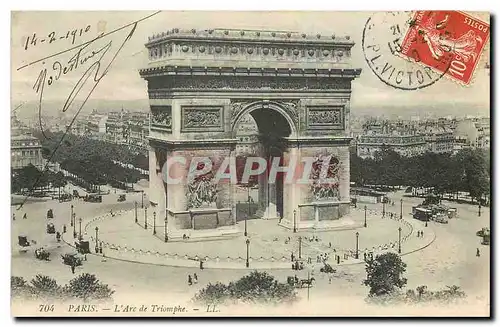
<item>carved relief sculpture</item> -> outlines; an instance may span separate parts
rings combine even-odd
[[[324,200],[328,199],[333,200],[340,200],[339,183],[339,177],[340,163],[338,159],[330,155],[323,154],[316,157],[313,163],[310,177],[311,181],[310,188],[312,194],[315,200]]]
[[[184,130],[223,130],[222,119],[222,107],[182,107],[182,126]]]
[[[316,129],[327,128],[342,129],[344,124],[343,117],[343,107],[308,107],[307,113],[307,124],[309,129]]]
[[[156,125],[163,128],[170,129],[172,128],[171,106],[151,106],[151,123],[152,125]]]
[[[187,201],[187,209],[196,208],[207,207],[211,207],[216,203],[217,199],[217,184],[214,182],[215,170],[211,169],[213,170],[203,175],[197,176],[187,185],[186,193]],[[197,169],[198,170],[204,169],[204,164],[199,162]]]

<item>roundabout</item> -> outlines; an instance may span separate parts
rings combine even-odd
[[[423,223],[410,217],[401,219],[397,214],[382,216],[381,212],[374,210],[367,210],[367,227],[363,227],[364,210],[352,208],[351,218],[355,225],[352,229],[329,231],[301,231],[294,233],[279,226],[277,220],[260,220],[256,219],[247,221],[248,237],[243,236],[244,222],[240,222],[236,225],[240,232],[224,238],[202,238],[178,240],[165,242],[164,225],[156,225],[152,218],[140,219],[136,224],[134,210],[127,210],[102,215],[89,220],[84,227],[84,238],[90,241],[91,250],[97,245],[103,248],[102,256],[113,259],[137,263],[179,267],[199,267],[202,260],[204,268],[213,269],[291,269],[291,256],[307,264],[310,268],[323,265],[320,256],[327,257],[326,262],[333,266],[359,264],[364,262],[365,255],[375,255],[390,251],[397,253],[401,246],[401,255],[412,253],[424,248],[434,241],[434,233],[431,228],[425,227]],[[416,230],[425,230],[424,237],[417,237]],[[71,244],[70,235],[65,234],[66,242]],[[139,210],[139,217],[145,217],[143,210]]]

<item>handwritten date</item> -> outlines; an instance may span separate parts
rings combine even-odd
[[[91,25],[88,25],[84,28],[69,30],[65,32],[67,33],[58,34],[54,31],[50,32],[50,33],[43,37],[38,37],[34,32],[32,36],[27,36],[24,48],[26,51],[28,48],[36,46],[37,44],[46,43],[50,44],[55,42],[59,40],[70,40],[72,45],[76,43],[74,42],[80,37],[91,30]]]

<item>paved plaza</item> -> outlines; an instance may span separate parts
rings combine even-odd
[[[234,280],[248,273],[243,259],[227,262],[222,257],[245,257],[245,238],[241,235],[232,239],[200,242],[174,242],[165,244],[160,237],[154,237],[150,228],[146,229],[134,223],[134,217],[127,215],[133,211],[135,201],[141,202],[140,194],[127,194],[127,202],[117,203],[115,194],[104,196],[101,204],[78,201],[59,203],[55,201],[25,204],[21,210],[11,207],[16,214],[16,220],[12,222],[12,275],[32,279],[37,273],[55,277],[61,285],[74,277],[69,267],[62,264],[60,255],[75,251],[64,242],[56,243],[54,235],[46,234],[46,208],[53,208],[55,217],[53,221],[58,231],[65,223],[69,232],[64,237],[66,242],[72,243],[72,231],[69,223],[70,207],[72,203],[78,218],[82,217],[82,234],[87,229],[87,238],[93,237],[94,226],[101,226],[100,236],[104,242],[115,243],[123,242],[123,246],[140,249],[145,253],[128,252],[112,250],[105,246],[103,251],[106,257],[89,255],[83,266],[77,267],[76,273],[87,272],[95,274],[116,291],[116,299],[124,298],[137,291],[161,295],[168,289],[168,295],[190,298],[201,288],[210,282]],[[319,273],[314,263],[318,253],[333,252],[329,247],[329,241],[337,253],[355,249],[355,231],[360,232],[360,250],[397,241],[397,228],[402,225],[402,236],[407,238],[402,244],[402,257],[407,266],[408,289],[426,284],[430,289],[441,289],[448,285],[458,285],[469,295],[468,299],[489,305],[489,246],[480,245],[480,238],[474,233],[483,227],[489,227],[489,208],[483,208],[481,216],[477,215],[477,207],[465,204],[445,203],[458,208],[458,217],[445,224],[430,223],[427,228],[410,216],[411,206],[419,203],[422,199],[404,198],[403,211],[405,221],[411,224],[413,231],[405,224],[373,214],[367,215],[367,228],[361,227],[352,230],[319,232],[302,231],[296,234],[277,226],[277,221],[249,220],[250,257],[276,257],[274,261],[252,259],[250,269],[268,270],[279,279],[285,281],[287,276],[296,274],[303,278],[316,268],[317,284],[311,291],[311,297],[318,298],[325,296],[346,296],[361,299],[367,296],[368,289],[361,284],[366,275],[362,262],[350,257],[338,266],[330,284],[327,277]],[[16,237],[21,234],[26,235],[29,240],[36,240],[38,246],[42,245],[50,250],[52,260],[48,262],[36,260],[32,252],[20,253]],[[293,271],[290,267],[290,252],[298,250],[297,236],[304,238],[318,236],[319,242],[304,241],[302,247],[302,257],[312,256],[313,265],[302,271]],[[219,262],[208,260],[203,271],[198,270],[198,263],[190,256],[220,256]],[[160,259],[156,254],[148,254],[147,249],[154,252],[179,254],[177,258]],[[187,274],[198,273],[199,284],[187,286]],[[354,221],[364,220],[364,210],[358,210]],[[115,215],[116,221],[108,216],[110,211],[123,211],[124,215]],[[424,230],[424,239],[417,238],[415,234],[417,229]],[[110,227],[120,223],[119,232],[113,232]],[[398,214],[399,205],[387,209]],[[380,211],[380,206],[368,205],[371,210]],[[293,241],[285,245],[284,240],[289,235]],[[481,256],[476,258],[476,248],[480,248]],[[402,193],[391,195],[398,201]],[[24,212],[28,214],[28,220],[21,219]],[[237,226],[243,231],[242,221]],[[275,234],[279,241],[272,241]],[[86,212],[85,216],[80,216],[79,212]],[[79,224],[74,228],[79,232]],[[113,252],[118,260],[112,258]],[[188,255],[187,261],[182,255]]]

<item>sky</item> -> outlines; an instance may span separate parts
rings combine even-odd
[[[399,90],[382,83],[370,69],[364,58],[361,45],[362,32],[366,22],[372,13],[365,12],[222,12],[164,11],[144,21],[140,22],[133,36],[120,52],[107,74],[99,83],[82,111],[89,112],[93,109],[109,107],[147,110],[147,84],[139,77],[138,70],[147,67],[147,53],[144,46],[148,36],[175,28],[188,29],[230,28],[287,30],[316,35],[349,35],[355,44],[352,50],[352,67],[362,69],[361,76],[352,83],[351,113],[356,114],[388,115],[392,114],[411,115],[460,116],[468,114],[490,115],[490,79],[488,70],[478,64],[472,85],[464,86],[445,78],[424,89],[411,91]],[[36,113],[36,102],[38,95],[33,88],[43,66],[42,62],[17,70],[23,65],[71,47],[71,31],[76,30],[75,45],[92,39],[101,31],[110,31],[153,13],[148,11],[112,12],[97,12],[13,12],[12,17],[11,46],[11,109],[21,106],[17,111],[20,116]],[[65,100],[82,74],[73,72],[62,77],[44,90],[44,114],[55,115],[60,113]],[[66,62],[77,50],[44,60],[46,66],[50,67],[56,61]],[[112,49],[116,49],[130,29],[125,29],[107,38],[113,41]],[[47,38],[52,31],[57,40],[50,44],[39,42],[43,38]],[[27,37],[31,37],[36,32],[37,44],[25,47]],[[489,16],[479,13],[473,14],[487,20]],[[484,60],[488,60],[488,48],[482,54]],[[90,25],[88,31],[79,35],[80,29],[84,30]],[[70,39],[64,38],[69,31]]]

